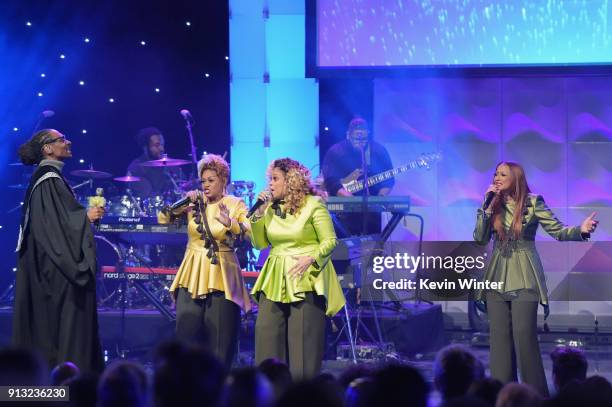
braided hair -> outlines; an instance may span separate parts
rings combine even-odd
[[[34,134],[29,140],[21,145],[18,150],[18,154],[21,161],[24,165],[37,165],[44,159],[44,155],[42,149],[44,145],[53,140],[52,134],[58,131],[53,129],[43,129]]]

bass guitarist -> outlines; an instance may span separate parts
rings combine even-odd
[[[323,172],[325,188],[330,196],[343,196],[362,195],[363,191],[352,193],[346,190],[343,185],[350,181],[360,178],[362,174],[362,149],[364,149],[368,175],[374,175],[392,169],[393,167],[390,157],[385,147],[370,138],[367,120],[360,117],[355,117],[350,122],[346,134],[346,139],[333,145],[325,155],[323,163]],[[383,196],[389,194],[394,185],[394,178],[369,186],[369,195],[376,195]]]
[[[343,185],[362,176],[362,156],[366,161],[368,176],[392,169],[393,167],[390,157],[385,147],[370,138],[367,121],[361,117],[355,117],[350,121],[346,134],[346,139],[332,146],[325,155],[322,170],[325,188],[330,196],[343,196],[362,195],[365,189],[351,194]],[[384,181],[371,186],[368,190],[370,196],[383,196],[389,194],[394,185],[394,180],[392,177]],[[359,234],[362,230],[361,214],[357,215],[355,219],[343,219],[347,217],[355,217],[355,215],[343,214],[340,220],[350,234]],[[380,214],[368,214],[367,227],[367,233],[380,233]]]

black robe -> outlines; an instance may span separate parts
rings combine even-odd
[[[21,244],[18,248],[18,267],[17,271],[13,326],[13,344],[37,349],[46,357],[51,367],[68,360],[74,363],[83,371],[98,372],[104,368],[99,337],[95,285],[96,261],[95,244],[92,231],[87,216],[87,209],[80,205],[61,173],[52,165],[41,165],[34,174],[24,201]],[[33,187],[39,179],[43,179],[37,187]]]

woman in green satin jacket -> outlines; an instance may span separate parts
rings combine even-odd
[[[309,170],[298,162],[289,158],[273,160],[268,170],[269,190],[261,193],[257,199],[267,202],[260,207],[250,219],[252,240],[255,247],[261,249],[271,246],[271,251],[252,290],[259,307],[255,331],[255,359],[258,364],[269,357],[287,361],[294,379],[314,377],[320,370],[324,347],[325,315],[333,316],[344,306],[345,300],[330,256],[337,242],[331,218],[324,203],[311,184]]]
[[[474,238],[479,244],[486,245],[493,236],[494,248],[483,280],[502,283],[502,289],[477,292],[476,299],[485,302],[490,324],[490,365],[492,377],[508,382],[517,380],[517,361],[522,381],[531,385],[544,395],[548,393],[537,336],[537,308],[539,302],[544,306],[546,318],[548,314],[548,297],[543,267],[535,245],[535,235],[539,225],[557,241],[582,241],[588,239],[597,226],[594,213],[585,219],[580,226],[566,227],[555,216],[545,203],[542,196],[530,193],[523,168],[516,163],[503,162],[497,165],[493,184],[487,189],[485,205],[490,202],[485,208],[478,210]]]

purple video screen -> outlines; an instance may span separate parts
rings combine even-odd
[[[565,1],[543,0],[352,0],[317,0],[316,13],[317,29],[317,66],[322,67],[339,67],[348,68],[398,66],[447,66],[468,67],[491,66],[553,66],[607,64],[612,63],[612,36],[609,24],[612,11],[607,0]]]

